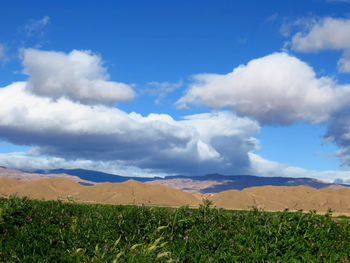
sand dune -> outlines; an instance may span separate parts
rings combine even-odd
[[[64,199],[68,197],[78,193],[83,187],[83,186],[69,179],[64,178],[42,179],[33,181],[29,181],[17,180],[9,178],[0,178],[0,194],[5,195],[11,195],[15,194],[18,196],[26,196],[31,198],[44,199],[56,199],[60,198]]]
[[[325,188],[320,190],[304,186],[285,187],[283,186],[264,186],[262,187],[257,187],[247,188],[241,191],[233,190],[226,191],[216,194],[209,198],[218,207],[234,209],[246,209],[253,206],[269,211],[276,211],[283,210],[287,208],[293,211],[302,210],[307,211],[316,209],[319,212],[324,213],[330,208],[336,213],[350,214],[350,189],[346,188],[340,189]]]
[[[176,189],[161,185],[151,185],[132,180],[121,183],[105,183],[90,187],[85,187],[77,197],[80,200],[86,200],[98,202],[119,203],[129,204],[133,203],[138,204],[146,204],[161,205],[178,206],[185,205],[196,206],[202,201],[189,193],[186,193]]]
[[[71,180],[64,178],[44,179],[32,181],[28,181],[16,180],[8,178],[0,178],[0,195],[5,195],[7,196],[15,194],[18,196],[26,196],[31,198],[44,199],[67,199],[68,197],[76,201],[81,202],[116,203],[117,204],[146,204],[166,206],[183,206],[181,205],[197,206],[201,203],[201,199],[197,196],[175,189],[161,185],[154,185],[146,184],[132,180],[121,183],[104,183],[91,186],[83,186]]]
[[[205,197],[212,201],[216,207],[231,209],[249,209],[253,206],[268,211],[278,211],[287,208],[296,211],[301,209],[305,211],[316,210],[321,213],[325,212],[330,208],[337,214],[350,214],[350,188],[334,189],[336,188],[326,188],[319,190],[304,186],[273,186],[253,187],[242,190],[231,190],[211,195],[202,195],[199,193],[190,193],[181,191],[167,186],[154,184],[147,184],[132,180],[121,183],[103,183],[92,186],[85,186],[66,178],[43,179],[32,181],[17,180],[9,178],[0,178],[0,195],[7,196],[15,194],[18,196],[26,196],[31,198],[44,199],[72,199],[78,202],[111,203],[116,204],[140,204],[166,206],[179,206],[188,205],[192,207],[198,207],[202,202],[201,198]]]

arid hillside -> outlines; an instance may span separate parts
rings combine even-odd
[[[167,186],[154,184],[147,184],[132,180],[121,183],[104,183],[91,186],[85,186],[66,178],[41,179],[32,181],[17,180],[10,178],[0,178],[0,196],[7,196],[13,195],[22,196],[26,196],[30,198],[53,200],[57,199],[66,200],[73,200],[77,202],[124,204],[139,204],[165,206],[179,206],[188,205],[192,207],[198,207],[202,202],[202,198],[207,198],[213,202],[216,207],[230,209],[248,209],[255,207],[268,211],[276,211],[283,210],[287,208],[293,211],[301,209],[305,211],[314,210],[321,213],[326,212],[330,207],[335,214],[350,214],[350,188],[343,188],[339,189],[331,188],[324,188],[319,190],[304,186],[273,186],[253,187],[242,190],[230,190],[215,194],[205,194],[184,192]]]
[[[195,195],[165,186],[161,185],[154,185],[146,184],[132,180],[121,183],[104,183],[91,186],[84,186],[66,178],[43,179],[31,181],[16,180],[9,178],[0,178],[0,195],[5,196],[13,195],[22,196],[26,196],[31,198],[52,200],[53,199],[68,199],[80,202],[107,203],[120,204],[139,204],[167,206],[183,206],[181,205],[198,206],[201,202],[201,198]]]
[[[241,191],[233,190],[225,191],[214,195],[209,199],[214,202],[217,207],[232,209],[245,209],[252,206],[269,211],[276,211],[283,210],[287,208],[293,211],[300,210],[308,211],[314,209],[319,212],[325,212],[330,208],[336,213],[350,213],[350,188],[344,188],[338,189],[330,188],[316,189],[304,186],[295,186],[291,187],[283,186],[264,186],[262,187],[257,187],[247,188]]]

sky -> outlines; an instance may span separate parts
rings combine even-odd
[[[12,168],[27,169],[84,168],[130,176],[201,175],[215,173],[228,175],[247,174],[261,176],[310,177],[329,182],[350,183],[350,0],[323,0],[211,1],[207,0],[91,1],[15,1],[2,2],[0,15],[0,165]]]

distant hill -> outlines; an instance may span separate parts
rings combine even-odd
[[[233,209],[248,209],[253,206],[271,211],[277,211],[288,208],[294,211],[301,209],[310,210],[325,211],[329,208],[338,213],[350,214],[350,186],[328,183],[310,178],[262,177],[247,175],[234,175],[228,176],[217,174],[211,174],[200,176],[168,176],[164,178],[145,178],[127,177],[81,169],[66,169],[25,171],[0,167],[0,196],[9,196],[15,194],[19,196],[27,196],[32,198],[57,199],[72,199],[78,202],[82,202],[126,204],[144,204],[168,206],[177,206],[188,205],[196,207],[201,203],[202,198],[208,198],[218,207]]]
[[[119,183],[127,181],[131,179],[143,182],[155,179],[153,178],[145,178],[129,177],[112,174],[97,171],[81,169],[52,169],[50,170],[35,170],[31,171],[25,170],[25,172],[30,172],[44,174],[66,174],[70,175],[77,176],[82,179],[95,182],[96,183],[103,183],[108,182],[115,183]]]
[[[3,166],[0,166],[0,178],[11,178],[16,180],[19,181],[19,180],[24,181],[34,181],[47,178],[65,178],[83,185],[92,185],[96,184],[95,182],[87,180],[81,179],[80,177],[63,173],[56,174],[52,173],[45,173],[25,172],[20,170],[7,168]]]
[[[242,190],[246,188],[271,185],[272,186],[297,186],[302,185],[307,186],[318,189],[337,185],[336,184],[324,182],[316,179],[310,178],[301,178],[279,177],[261,177],[249,175],[230,175],[211,174],[207,175],[194,177],[178,176],[169,176],[164,179],[169,180],[179,178],[189,178],[193,180],[197,180],[201,181],[212,180],[220,182],[220,183],[202,190],[201,193],[216,193],[224,191],[233,189],[238,190]],[[341,186],[347,186],[346,184]]]
[[[181,206],[188,205],[196,208],[201,202],[201,198],[195,195],[165,186],[161,185],[154,185],[146,184],[132,180],[121,183],[102,183],[91,186],[85,186],[66,178],[48,178],[31,181],[17,180],[10,178],[0,178],[0,196],[10,196],[14,194],[21,197],[26,196],[30,198],[52,200],[61,199],[65,200],[70,199],[79,202],[85,202],[100,203],[149,205],[172,206]]]
[[[177,207],[187,205],[191,207],[198,207],[202,202],[202,198],[207,198],[214,203],[215,207],[229,209],[242,209],[246,210],[255,207],[269,211],[281,211],[287,208],[293,211],[297,211],[301,209],[305,211],[314,210],[323,214],[329,209],[339,215],[350,215],[350,188],[345,188],[339,189],[329,188],[317,189],[305,186],[268,186],[252,187],[241,190],[230,190],[208,195],[202,195],[198,193],[188,193],[163,185],[153,185],[132,180],[121,183],[101,183],[90,186],[85,186],[73,181],[68,177],[39,179],[31,181],[4,177],[0,179],[0,196],[12,196],[10,195],[25,196],[31,198],[51,200],[66,200],[85,203],[97,203],[146,205],[167,206]],[[196,180],[196,184],[200,183],[205,181]]]
[[[136,181],[154,184],[161,184],[189,192],[216,193],[229,190],[241,190],[246,188],[271,185],[272,186],[298,186],[302,185],[318,189],[329,187],[347,187],[349,185],[328,183],[316,179],[308,178],[273,177],[263,177],[248,175],[229,175],[211,174],[200,176],[186,176],[182,175],[172,176],[167,176],[163,178],[128,177],[84,169],[56,169],[52,170],[36,170],[31,172],[35,173],[50,174],[66,174],[79,177],[84,180],[91,181],[97,183],[103,183],[108,182],[115,183],[119,183],[127,181],[131,179]]]

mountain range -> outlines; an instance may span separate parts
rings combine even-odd
[[[55,169],[51,170],[37,170],[31,171],[27,170],[22,172],[41,174],[64,174],[78,177],[85,182],[78,182],[87,185],[91,184],[108,182],[113,183],[121,183],[132,179],[136,181],[153,184],[161,184],[184,191],[191,192],[199,192],[203,194],[212,193],[216,193],[228,190],[242,190],[246,188],[261,186],[297,186],[301,185],[319,189],[330,187],[340,188],[343,187],[348,187],[348,185],[344,184],[327,183],[316,179],[310,178],[271,177],[262,177],[250,175],[232,175],[210,174],[199,176],[187,176],[181,175],[149,178],[147,177],[129,177],[89,170],[81,169]]]
[[[16,195],[39,199],[54,200],[58,199],[86,203],[133,204],[142,204],[162,206],[172,206],[177,207],[185,205],[196,207],[202,203],[202,197],[212,201],[215,206],[227,209],[247,209],[254,207],[268,211],[280,211],[287,208],[296,211],[300,209],[306,211],[315,209],[319,212],[325,212],[330,209],[338,214],[350,215],[350,186],[323,182],[315,179],[307,178],[261,177],[246,175],[234,175],[228,176],[217,174],[211,174],[200,176],[167,176],[163,178],[150,178],[126,177],[88,170],[78,169],[65,170],[67,169],[24,171],[0,167],[0,196],[7,196]]]

